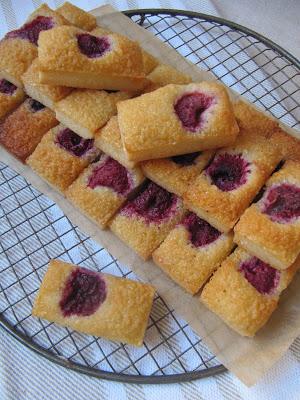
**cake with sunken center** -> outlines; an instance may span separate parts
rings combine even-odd
[[[141,165],[143,171],[146,176],[153,181],[167,190],[177,195],[182,197],[194,180],[206,166],[213,155],[213,150],[202,151],[174,156],[169,158],[150,160],[142,162]]]
[[[23,86],[21,77],[38,54],[37,45],[40,32],[54,28],[56,26],[68,24],[68,22],[65,18],[49,8],[47,5],[43,4],[30,15],[25,24],[18,29],[7,33],[4,38],[0,41],[0,76],[6,79],[19,87]]]
[[[242,131],[237,140],[234,146],[224,148],[218,151],[211,162],[206,168],[195,180],[189,188],[184,196],[184,200],[187,207],[193,211],[199,216],[207,221],[217,229],[223,232],[229,232],[242,214],[249,205],[277,165],[281,159],[281,155],[276,146],[265,140],[263,136]]]
[[[105,153],[109,155],[127,168],[133,168],[136,163],[132,161],[129,161],[123,147],[118,123],[117,116],[113,116],[104,127],[95,132],[95,145]]]
[[[32,315],[84,333],[138,346],[142,345],[155,292],[154,288],[150,285],[131,280],[97,272],[58,260],[51,260],[47,271],[33,306]]]
[[[129,93],[123,92],[109,93],[105,91],[86,89],[75,89],[66,97],[55,104],[55,109],[56,117],[59,121],[67,126],[79,135],[85,138],[93,138],[97,130],[105,125],[113,115],[117,113],[116,105],[118,101],[123,100],[130,97]]]
[[[60,124],[45,134],[33,153],[29,157],[26,162],[29,166],[50,184],[59,191],[64,192],[85,168],[88,165],[100,154],[100,150],[95,147],[93,139],[85,139],[79,136],[64,125]]]
[[[42,84],[39,81],[39,63],[37,57],[27,70],[22,76],[22,81],[26,92],[30,97],[46,106],[53,110],[56,102],[60,101],[70,93],[72,89],[67,87]]]
[[[216,271],[210,280],[204,287],[200,299],[210,310],[216,314],[231,328],[243,336],[254,336],[258,330],[262,328],[267,322],[278,304],[281,292],[288,286],[300,265],[300,259],[285,271],[279,271],[271,267],[271,266],[241,249],[237,248],[234,253],[229,256]]]
[[[139,256],[145,260],[149,259],[153,252],[165,238],[170,231],[183,216],[185,211],[183,207],[182,202],[177,196],[169,192],[149,180],[137,194],[124,205],[119,212],[113,219],[110,224],[111,230],[124,242],[136,252]]]
[[[204,150],[232,144],[236,139],[239,129],[234,117],[233,110],[226,89],[220,84],[212,82],[202,82],[185,85],[169,85],[136,98],[118,103],[118,120],[124,147],[130,161],[140,161],[157,158],[161,158]]]
[[[65,2],[64,4],[56,9],[56,12],[63,16],[70,24],[87,31],[91,31],[92,29],[96,28],[97,24],[96,18],[91,14],[83,10],[68,2]]]
[[[282,270],[287,268],[294,263],[300,252],[300,163],[295,161],[290,160],[285,163],[283,167],[270,178],[267,182],[265,191],[262,197],[258,202],[251,205],[244,213],[235,228],[235,233],[234,238],[235,242],[252,254],[274,267]]]
[[[58,124],[54,114],[51,110],[47,108],[40,103],[32,99],[28,98],[0,124],[0,143],[10,152],[16,157],[23,162],[25,162],[26,158],[33,152],[45,133],[50,129]]]
[[[21,104],[25,97],[25,95],[24,91],[5,79],[0,79],[0,120],[15,109],[16,109],[19,104]]]
[[[41,83],[81,88],[115,90],[123,90],[134,91],[143,89],[147,81],[144,69],[142,52],[139,45],[124,36],[113,33],[98,36],[71,26],[56,27],[50,31],[42,32],[39,38],[39,43],[38,54],[40,65],[40,79]]]
[[[128,169],[107,155],[103,154],[98,162],[91,164],[73,183],[66,192],[66,197],[81,211],[85,214],[102,229],[106,227],[109,221],[124,203],[128,197],[134,193],[144,180],[144,176],[138,167]]]
[[[190,211],[183,219],[168,235],[157,250],[152,254],[154,262],[176,282],[191,294],[198,292],[213,272],[227,256],[233,248],[233,233],[223,234],[214,228],[205,221],[198,217]]]

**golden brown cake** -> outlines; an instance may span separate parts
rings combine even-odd
[[[142,258],[148,260],[153,252],[165,238],[170,231],[182,217],[185,212],[181,200],[176,196],[168,192],[154,183],[149,181],[136,196],[125,204],[110,224],[111,230],[124,242],[130,247]]]
[[[292,279],[300,264],[300,259],[286,271],[278,271],[255,257],[254,257],[239,248],[223,262],[203,289],[200,299],[210,310],[218,315],[231,328],[243,336],[254,336],[256,332],[264,326],[277,306],[280,294],[288,285]]]
[[[70,95],[55,104],[55,109],[56,117],[59,121],[84,138],[93,138],[97,130],[106,124],[111,117],[117,112],[116,105],[117,101],[123,99],[119,97],[128,95],[125,93],[109,93],[102,91],[87,89],[74,89]]]
[[[287,161],[282,168],[277,172],[267,181],[266,188],[262,198],[245,211],[235,228],[234,241],[249,252],[275,268],[282,269],[288,268],[296,259],[300,251],[300,163],[293,161]]]
[[[234,113],[239,126],[242,131],[246,132],[255,133],[256,135],[260,135],[265,137],[269,137],[278,127],[278,121],[274,117],[265,115],[264,113],[259,111],[255,108],[241,100],[240,100],[233,104]]]
[[[169,84],[187,84],[192,82],[192,79],[187,75],[183,73],[168,65],[160,64],[147,76],[150,82],[147,86],[144,91],[145,93],[150,92],[159,88],[165,86]]]
[[[145,74],[147,75],[151,73],[159,63],[159,62],[156,58],[146,51],[144,50],[142,50],[143,61],[144,69]]]
[[[5,79],[0,79],[0,120],[15,109],[24,100],[25,96],[25,95],[24,91]]]
[[[100,150],[95,148],[93,139],[84,139],[63,125],[61,124],[46,133],[34,151],[26,161],[27,164],[57,190],[64,192],[78,176],[88,164],[96,158],[100,154]]]
[[[26,92],[30,97],[34,99],[53,110],[55,103],[67,96],[71,91],[72,89],[67,87],[42,84],[39,81],[39,65],[37,57],[27,70],[22,76],[22,81]]]
[[[63,25],[68,23],[63,17],[51,9],[44,3],[31,14],[24,25],[18,29],[7,33],[4,38],[0,41],[0,72],[1,76],[19,87],[23,87],[21,77],[30,65],[32,61],[38,56],[37,45],[40,31],[49,30],[56,26]]]
[[[92,29],[96,28],[97,24],[96,19],[94,16],[87,12],[83,10],[68,2],[65,2],[64,4],[56,9],[56,12],[63,16],[64,18],[70,22],[70,24],[87,31],[91,31]]]
[[[120,131],[118,124],[117,116],[113,116],[104,127],[99,130],[95,132],[95,146],[102,150],[105,153],[109,155],[127,168],[133,168],[136,163],[128,160],[122,144]]]
[[[134,91],[143,89],[147,81],[145,75],[141,48],[138,44],[123,36],[113,33],[97,36],[72,26],[62,26],[41,33],[39,39],[38,55],[40,64],[40,82],[48,84],[82,88],[95,89],[117,90]]]
[[[54,126],[58,124],[53,112],[50,109],[46,108],[40,103],[32,99],[28,98],[12,113],[0,124],[0,142],[6,149],[23,162],[25,162],[26,158],[33,152],[45,133]]]
[[[224,260],[233,248],[233,237],[232,233],[226,234],[222,234],[205,221],[196,216],[196,214],[190,212],[184,218],[168,235],[157,250],[155,250],[152,256],[155,263],[159,266],[176,282],[190,293],[195,294],[202,287],[213,272],[219,265],[220,262]]]
[[[186,206],[219,230],[223,232],[227,232],[232,229],[238,219],[249,205],[277,165],[281,158],[280,152],[273,144],[267,141],[262,136],[242,131],[234,146],[224,148],[217,152],[214,158],[207,168],[196,179],[189,188],[184,197]]]
[[[292,136],[283,130],[279,128],[272,135],[270,140],[278,147],[281,152],[283,160],[291,160],[300,161],[300,138],[295,138],[297,137]]]
[[[109,156],[103,154],[98,162],[91,164],[68,189],[65,196],[81,211],[85,214],[102,229],[106,227],[109,221],[124,203],[129,195],[136,191],[144,180],[144,176],[139,168],[127,169]]]
[[[213,155],[213,151],[208,150],[203,152],[198,152],[181,155],[163,159],[150,160],[142,162],[141,165],[143,171],[146,176],[153,181],[167,190],[177,195],[182,197],[188,189],[191,184],[194,180],[206,166]]]
[[[127,279],[96,272],[58,260],[51,260],[32,309],[32,315],[84,333],[138,346],[142,345],[155,292],[154,288],[150,285]]]
[[[204,82],[185,85],[169,85],[138,97],[118,103],[118,119],[123,143],[129,159],[133,161],[141,161],[149,159],[160,158],[199,151],[232,144],[235,140],[239,130],[235,120],[231,104],[225,88],[220,84],[212,82]]]

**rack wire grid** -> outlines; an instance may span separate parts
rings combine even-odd
[[[31,316],[32,305],[50,258],[58,258],[93,269],[133,279],[138,279],[130,270],[74,226],[56,205],[5,164],[0,162],[0,299],[1,325],[18,340],[49,359],[64,366],[93,376],[127,382],[144,383],[159,383],[185,381],[219,373],[226,370],[185,321],[175,314],[159,295],[155,297],[144,344],[140,349],[78,333]],[[273,115],[291,127],[299,128],[300,113],[299,62],[275,44],[245,28],[228,21],[206,15],[174,10],[133,10],[125,13],[135,22],[143,26],[201,68],[212,72],[223,82],[259,106],[270,111]]]

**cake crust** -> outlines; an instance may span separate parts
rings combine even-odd
[[[145,88],[144,92],[147,93],[169,84],[187,84],[192,82],[192,79],[187,75],[183,73],[168,65],[158,64],[154,69],[147,77],[150,81],[146,88]]]
[[[105,283],[106,289],[106,297],[104,301],[92,315],[83,317],[75,315],[69,317],[65,317],[62,312],[59,303],[68,278],[77,267],[59,260],[51,260],[48,269],[36,298],[32,312],[34,316],[45,319],[63,326],[66,326],[81,332],[97,336],[138,346],[142,345],[143,340],[155,292],[154,288],[151,285],[113,276],[108,274],[99,274]]]
[[[101,152],[95,148],[90,149],[85,155],[78,157],[72,154],[64,149],[56,143],[57,134],[66,127],[60,124],[49,131],[45,134],[33,153],[27,158],[26,163],[52,186],[61,192],[64,192],[78,176],[89,163]]]
[[[118,103],[118,120],[124,147],[130,161],[141,161],[150,159],[167,157],[182,154],[228,145],[233,143],[238,133],[238,128],[226,90],[222,85],[210,82],[197,83],[184,86],[178,85],[169,85],[133,99]],[[174,106],[178,100],[192,92],[203,93],[217,100],[211,111],[207,111],[207,120],[202,128],[196,132],[191,132],[184,128],[181,121],[175,112]]]
[[[97,24],[96,19],[93,15],[83,10],[68,2],[65,2],[64,4],[56,9],[56,12],[64,17],[71,24],[77,27],[87,31],[91,31],[92,29],[96,28]]]
[[[0,121],[8,114],[18,107],[23,101],[25,97],[25,93],[22,89],[17,87],[12,94],[0,93]],[[0,84],[2,80],[0,77]]]
[[[48,130],[58,124],[53,112],[47,108],[42,109],[36,112],[32,112],[31,107],[31,99],[27,99],[12,113],[4,120],[0,126],[0,142],[6,149],[23,162],[25,162],[26,158],[33,152],[43,136]]]
[[[61,85],[80,88],[135,91],[143,88],[147,82],[144,71],[142,53],[139,45],[123,36],[114,33],[106,34],[104,37],[110,44],[111,49],[100,57],[96,58],[90,58],[80,52],[77,42],[77,36],[85,32],[75,27],[67,26],[55,28],[49,31],[41,32],[39,39],[40,83]]]
[[[281,152],[283,160],[294,160],[300,162],[300,138],[297,138],[289,134],[282,129],[278,128],[272,135],[270,140],[276,145]]]

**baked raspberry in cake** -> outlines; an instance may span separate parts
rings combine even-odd
[[[240,248],[237,248],[234,253],[227,258],[216,271],[210,280],[204,287],[200,299],[210,310],[218,315],[231,328],[243,336],[254,336],[258,330],[262,328],[267,322],[278,304],[281,292],[288,286],[300,265],[300,259],[285,271],[279,271],[257,258],[247,253]]]
[[[40,103],[32,99],[28,98],[0,124],[0,142],[6,149],[23,162],[25,162],[26,158],[33,152],[45,133],[54,126],[58,124],[52,111],[45,107]]]
[[[270,178],[267,182],[265,191],[262,197],[258,202],[251,205],[244,213],[235,228],[234,241],[250,253],[276,268],[281,269],[285,269],[294,263],[300,252],[300,163],[295,161],[286,161],[283,167]]]
[[[5,79],[0,79],[0,120],[15,109],[24,99],[25,95],[24,91]]]
[[[229,232],[264,184],[281,159],[281,155],[276,146],[266,140],[261,135],[253,134],[242,130],[237,140],[235,145],[219,150],[211,162],[206,168],[195,180],[189,188],[184,196],[184,200],[188,208],[194,211],[197,215],[206,220],[217,229],[223,232]]]
[[[51,260],[47,271],[33,306],[32,315],[84,333],[138,346],[142,345],[155,292],[151,285],[94,271],[58,260]]]
[[[95,132],[95,145],[104,152],[116,160],[127,168],[133,168],[136,163],[128,160],[122,144],[120,131],[118,124],[117,116],[113,116],[104,127]]]
[[[39,81],[39,65],[37,57],[27,70],[22,76],[22,81],[26,92],[30,97],[34,99],[53,110],[55,103],[67,96],[71,91],[73,89],[67,87],[42,84]]]
[[[144,176],[139,168],[127,169],[115,160],[108,156],[103,154],[98,162],[91,164],[66,191],[67,198],[81,211],[85,214],[99,226],[104,229],[110,220],[127,199],[141,184],[144,180]]]
[[[185,211],[183,207],[182,202],[177,196],[169,192],[149,180],[136,195],[136,196],[126,203],[115,217],[110,224],[111,230],[123,241],[130,247],[141,257],[147,261],[153,252],[165,238],[170,231],[182,217]]]
[[[140,46],[124,36],[113,33],[102,35],[95,35],[72,26],[56,27],[50,31],[41,33],[39,40],[40,81],[47,84],[92,89],[121,90],[135,91],[143,88],[147,81],[145,76],[142,53]]]
[[[233,233],[223,234],[214,228],[195,214],[190,211],[183,219],[168,235],[159,248],[155,250],[152,256],[155,263],[159,266],[176,282],[191,294],[195,294],[204,284],[213,272],[219,265],[220,262],[224,260],[233,248]]]
[[[159,88],[165,86],[169,84],[187,84],[192,82],[192,79],[187,75],[183,73],[168,65],[159,64],[147,77],[150,81],[144,91],[145,93],[150,92]]]
[[[240,100],[233,104],[234,113],[239,126],[242,131],[247,132],[265,137],[270,137],[273,132],[278,129],[278,122],[275,118],[270,115],[267,115],[266,112],[261,112],[253,106]]]
[[[51,29],[56,26],[60,25],[69,24],[61,15],[50,9],[47,5],[43,4],[33,13],[29,17],[24,25],[18,29],[7,33],[5,37],[0,42],[0,75],[20,88],[23,86],[21,78],[22,74],[27,70],[31,63],[38,56],[37,45],[40,32]]]
[[[111,117],[117,112],[116,106],[117,100],[122,100],[122,96],[128,97],[128,93],[108,93],[104,91],[85,89],[75,89],[66,97],[57,103],[55,105],[55,109],[56,117],[59,121],[67,126],[79,135],[85,138],[93,138],[97,130],[106,124]]]
[[[300,137],[293,136],[287,132],[279,128],[272,134],[272,135],[270,139],[278,148],[281,152],[283,160],[294,160],[299,162],[300,160]]]
[[[64,4],[56,9],[56,12],[63,16],[70,24],[87,31],[91,31],[92,29],[96,28],[97,24],[96,19],[94,16],[87,12],[83,10],[68,2],[65,2]]]
[[[64,192],[85,168],[90,163],[100,154],[100,150],[95,147],[93,139],[84,139],[63,125],[61,124],[46,133],[34,151],[25,162],[51,185],[58,190]]]
[[[220,84],[212,82],[202,82],[186,85],[168,85],[153,92],[145,94],[136,98],[118,103],[118,120],[123,143],[129,159],[133,161],[141,161],[156,158],[162,158],[204,150],[231,144],[235,141],[238,132],[238,128],[226,89]]]
[[[207,151],[191,153],[175,156],[169,158],[152,160],[145,161],[141,163],[142,170],[147,177],[170,192],[182,197],[196,177],[197,177],[207,164],[213,155],[213,151],[207,150]]]

